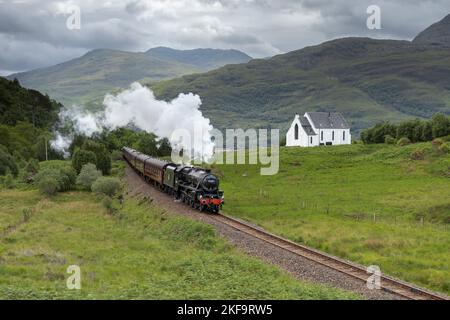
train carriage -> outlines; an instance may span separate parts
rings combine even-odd
[[[164,185],[164,172],[166,167],[171,164],[169,162],[149,157],[145,159],[144,164],[144,175],[146,178],[151,180],[157,184],[157,185],[162,186]]]
[[[175,164],[148,156],[130,148],[123,147],[123,157],[130,165],[137,172],[144,177],[146,181],[150,182],[189,205],[202,211],[218,212],[224,203],[223,196],[223,191],[219,191],[219,179],[208,170],[196,167]]]

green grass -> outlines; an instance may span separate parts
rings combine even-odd
[[[355,145],[326,148],[282,148],[280,158],[280,173],[274,176],[260,176],[258,166],[243,165],[239,166],[224,165],[214,166],[215,172],[220,176],[226,200],[225,211],[258,224],[271,231],[296,241],[366,265],[379,265],[383,272],[446,293],[450,293],[450,234],[449,230],[450,216],[450,155],[440,155],[430,142],[403,147],[383,145]],[[408,156],[416,149],[425,149],[426,159],[421,161],[411,161]]]
[[[185,218],[173,216],[153,205],[126,197],[124,207],[113,215],[107,214],[93,194],[78,192],[64,193],[50,199],[44,198],[35,191],[11,190],[0,190],[0,295],[0,299],[304,299],[338,299],[357,298],[357,296],[324,286],[299,282],[277,268],[263,263],[241,253],[216,235],[212,227]],[[66,288],[67,270],[68,265],[79,265],[81,269],[81,281],[82,289],[73,291]],[[35,208],[31,217],[26,223],[22,218],[22,207]]]

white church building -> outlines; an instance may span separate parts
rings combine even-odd
[[[351,144],[351,140],[350,127],[344,117],[340,113],[322,112],[308,112],[303,115],[305,116],[296,115],[286,135],[286,146],[291,147],[297,146],[302,147],[311,147],[323,145],[338,145]]]

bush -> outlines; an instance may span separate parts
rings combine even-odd
[[[100,177],[93,183],[92,187],[92,191],[98,194],[101,194],[112,197],[113,196],[118,192],[121,186],[120,181],[118,178],[110,177]]]
[[[71,167],[65,166],[67,167],[62,167],[60,170],[60,190],[58,191],[68,191],[73,189],[76,183],[76,177],[77,179],[76,170]]]
[[[397,145],[402,146],[403,146],[407,145],[411,143],[410,139],[406,138],[407,137],[403,137],[399,139],[397,143]]]
[[[90,163],[83,165],[83,166],[80,173],[76,179],[76,183],[86,190],[91,190],[92,185],[98,178],[102,176],[102,173],[98,170],[97,169],[95,165],[91,163]]]
[[[422,150],[419,149],[414,151],[410,154],[410,159],[413,160],[424,160],[425,156],[425,152]]]
[[[79,174],[83,166],[89,163],[94,164],[97,162],[97,158],[94,152],[85,150],[79,150],[76,150],[72,158],[72,165],[75,170]]]
[[[432,143],[434,145],[437,147],[441,146],[444,142],[441,138],[437,138],[433,140]]]
[[[386,135],[384,138],[384,142],[387,144],[392,144],[390,145],[396,144],[396,139],[390,135]]]
[[[439,146],[439,151],[445,154],[449,154],[450,152],[450,143],[446,142]]]
[[[108,214],[114,214],[115,210],[113,202],[113,199],[109,196],[105,196],[102,200],[102,204],[105,209],[107,210]]]
[[[58,191],[60,187],[60,185],[58,181],[55,177],[51,176],[42,176],[36,183],[39,190],[44,194],[48,196],[52,196],[56,194]]]
[[[45,194],[49,195],[53,195],[59,191],[67,191],[72,190],[75,184],[75,179],[76,175],[74,169],[66,166],[65,167],[55,168],[48,168],[40,171],[36,176],[34,180],[39,190]],[[50,183],[49,187],[45,187],[45,183]]]

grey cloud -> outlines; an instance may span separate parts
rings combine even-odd
[[[80,0],[70,2],[80,5],[82,16],[82,30],[68,30],[65,25],[67,16],[55,10],[67,0],[47,1],[29,0],[25,3],[0,2],[0,72],[19,71],[51,65],[78,56],[95,48],[106,48],[135,51],[142,51],[154,46],[164,45],[182,49],[201,47],[230,48],[239,49],[255,57],[263,57],[300,48],[343,36],[365,36],[377,38],[410,39],[423,29],[450,13],[450,1],[446,0],[251,0],[132,0],[126,1],[118,0],[102,1]],[[382,30],[372,31],[366,28],[366,8],[372,4],[379,5],[382,11]]]

